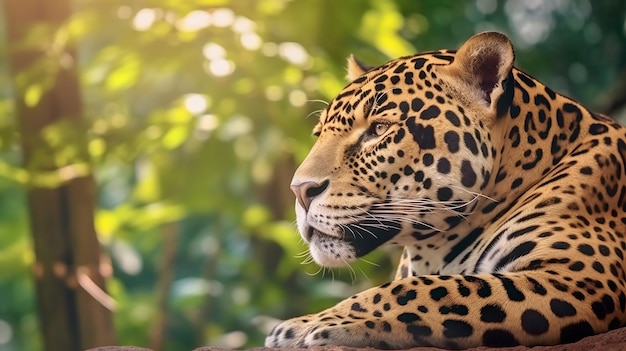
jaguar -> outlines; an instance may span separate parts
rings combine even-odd
[[[509,37],[496,31],[473,35],[456,50],[438,50],[395,59],[378,67],[369,67],[351,56],[348,61],[349,83],[321,114],[313,133],[318,139],[294,175],[290,186],[296,197],[297,227],[315,262],[324,267],[346,266],[384,244],[404,247],[395,276],[389,283],[360,292],[321,312],[283,321],[270,332],[265,341],[267,347],[295,348],[328,345],[397,349],[424,346],[458,349],[480,346],[546,345],[565,344],[626,325],[626,283],[624,255],[626,251],[626,129],[610,117],[590,111],[581,104],[549,88],[514,65],[514,49]]]

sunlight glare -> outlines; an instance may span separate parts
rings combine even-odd
[[[235,71],[235,66],[233,62],[225,59],[217,59],[209,62],[207,67],[206,65],[205,67],[211,75],[218,77],[223,77],[231,74]]]
[[[212,114],[205,114],[197,118],[196,128],[194,132],[195,138],[201,141],[207,140],[211,136],[213,132],[219,125],[219,120],[217,116]]]
[[[206,115],[199,116],[197,120],[197,127],[199,130],[206,131],[212,131],[216,129],[219,125],[219,120],[217,116],[212,114],[204,114]]]
[[[256,50],[260,48],[262,44],[262,40],[260,36],[253,32],[249,32],[241,35],[240,42],[241,40],[241,45],[246,49],[252,51]]]
[[[143,266],[143,262],[141,257],[137,251],[131,245],[126,242],[120,241],[113,241],[111,244],[111,254],[115,260],[120,270],[129,275],[136,275],[140,273]]]
[[[143,8],[137,12],[133,19],[133,27],[138,31],[144,31],[149,30],[157,19],[157,10],[150,8]]]
[[[212,23],[212,19],[211,14],[206,11],[199,10],[195,10],[190,12],[183,18],[176,22],[176,26],[178,30],[189,32],[197,31],[204,28],[209,27]]]
[[[294,42],[284,42],[279,45],[278,51],[281,57],[289,62],[299,66],[303,66],[307,63],[309,56],[305,49],[299,44]]]
[[[226,51],[222,46],[218,44],[213,42],[208,42],[210,43],[205,44],[202,49],[203,55],[206,59],[211,60],[222,59],[226,57]]]
[[[213,24],[217,27],[227,27],[232,25],[235,21],[235,14],[232,9],[226,8],[219,8],[214,11],[212,15]]]
[[[252,32],[254,32],[256,26],[254,22],[251,20],[245,17],[241,16],[237,16],[237,17],[232,25],[232,29],[236,32],[242,34]]]
[[[204,95],[198,94],[187,94],[184,99],[184,105],[187,110],[194,115],[198,115],[206,111],[208,107],[208,103],[207,99]]]

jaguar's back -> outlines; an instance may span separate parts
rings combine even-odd
[[[353,81],[328,106],[315,130],[318,140],[296,173],[291,186],[297,198],[298,227],[316,262],[329,267],[345,265],[385,243],[406,247],[394,281],[356,295],[321,313],[285,321],[265,341],[268,346],[309,346],[329,344],[399,348],[423,345],[458,348],[480,345],[497,346],[565,343],[625,325],[626,309],[624,262],[626,219],[626,129],[608,117],[591,113],[582,105],[555,92],[513,66],[513,46],[503,34],[490,32],[473,36],[457,51],[440,51],[401,58],[370,70],[351,60],[350,71]]]

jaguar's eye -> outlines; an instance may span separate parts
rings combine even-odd
[[[374,136],[380,136],[384,134],[389,128],[390,125],[387,123],[375,122],[370,125],[370,126],[368,130],[368,134]]]
[[[318,137],[320,136],[322,129],[321,125],[318,123],[313,129],[313,133],[312,131],[313,136]]]

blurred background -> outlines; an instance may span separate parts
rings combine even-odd
[[[442,1],[330,0],[73,0],[38,0],[43,4],[70,4],[71,14],[59,24],[38,23],[28,28],[28,35],[17,41],[10,31],[17,0],[5,0],[0,19],[0,167],[0,350],[44,350],[33,270],[36,260],[31,228],[38,223],[28,211],[27,190],[36,188],[57,189],[84,175],[93,175],[96,187],[93,225],[104,254],[102,260],[113,269],[106,282],[107,295],[97,301],[110,303],[116,343],[176,351],[207,345],[237,348],[260,346],[273,318],[286,318],[320,310],[357,291],[387,281],[392,275],[397,250],[382,249],[347,269],[321,270],[313,264],[302,264],[306,249],[294,226],[293,197],[288,187],[292,173],[314,141],[310,131],[321,109],[345,86],[345,59],[351,52],[370,64],[380,64],[393,57],[442,48],[456,48],[468,37],[485,29],[506,32],[516,45],[517,65],[555,89],[615,117],[623,116],[626,103],[626,2],[619,0]],[[60,120],[45,126],[37,135],[44,142],[49,173],[24,165],[25,128],[16,105],[35,109],[47,93],[66,94],[53,81],[64,68],[74,70],[80,83],[79,121]],[[26,48],[41,54],[17,74],[7,64],[13,51]]]

